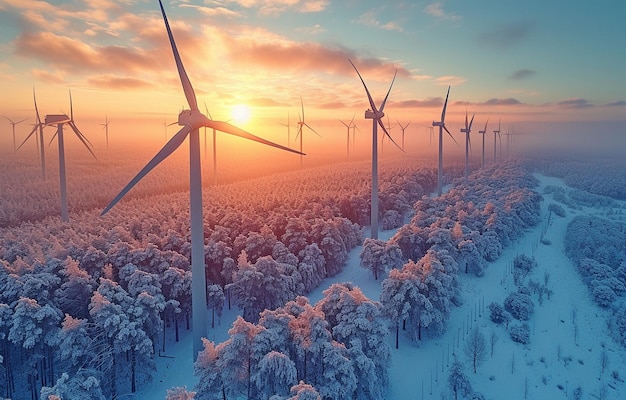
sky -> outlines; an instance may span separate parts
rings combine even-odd
[[[164,6],[186,69],[201,105],[205,102],[214,119],[233,120],[245,129],[266,132],[269,120],[274,131],[278,122],[296,122],[303,102],[306,121],[322,133],[331,130],[334,137],[344,130],[338,119],[348,121],[353,117],[363,127],[367,126],[362,114],[369,106],[365,92],[348,58],[358,67],[376,103],[382,102],[396,70],[397,74],[385,111],[392,125],[412,121],[411,129],[428,135],[426,125],[439,118],[447,87],[451,86],[447,122],[457,133],[467,112],[476,115],[475,123],[482,128],[485,120],[502,120],[503,128],[525,126],[530,130],[562,123],[568,129],[583,121],[586,131],[602,122],[619,129],[626,123],[626,80],[622,79],[626,66],[623,41],[626,36],[626,3],[614,1],[455,1],[283,0],[164,0]],[[0,114],[13,119],[33,118],[33,87],[41,114],[67,112],[69,108],[68,90],[72,91],[76,119],[120,120],[175,121],[179,111],[186,105],[157,0],[0,0],[0,78],[4,95],[0,97]],[[236,106],[249,110],[249,118],[232,114]],[[7,120],[0,127],[0,132],[11,133]]]

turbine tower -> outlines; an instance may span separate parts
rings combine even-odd
[[[15,126],[27,120],[27,118],[23,119],[19,121],[15,122],[9,118],[5,116],[4,118],[9,121],[9,122],[12,126],[13,142],[13,147],[14,153],[17,149],[16,144],[16,139]]]
[[[350,150],[350,129],[353,123],[355,116],[354,114],[349,124],[346,124],[344,121],[340,120],[340,121],[347,129],[347,158],[349,158]]]
[[[287,147],[290,147],[290,126],[291,128],[290,121],[290,114],[288,111],[288,115],[287,122],[286,124],[281,123],[281,125],[287,127]]]
[[[61,209],[61,218],[62,222],[69,222],[68,202],[67,195],[66,173],[64,143],[64,131],[63,126],[67,124],[95,159],[97,159],[92,149],[92,145],[86,137],[82,134],[74,123],[71,91],[69,92],[70,104],[70,116],[63,114],[54,114],[46,115],[44,123],[47,126],[57,125],[57,131],[51,141],[57,136],[59,159],[60,193]]]
[[[372,119],[372,174],[371,197],[371,238],[378,239],[378,173],[377,128],[379,125],[388,138],[399,148],[399,147],[391,137],[387,131],[381,119],[384,117],[384,108],[397,74],[397,69],[395,73],[388,91],[378,110],[365,83],[354,63],[349,58],[349,61],[357,73],[365,89],[368,99],[371,108],[365,111],[365,119]]]
[[[465,123],[465,127],[459,131],[466,134],[466,138],[465,161],[465,177],[467,180],[469,173],[469,150],[471,147],[471,142],[470,138],[471,126],[472,126],[475,114],[474,113],[468,125],[468,118],[467,111],[466,109]]]
[[[493,161],[494,165],[496,164],[497,160],[497,153],[496,155],[497,147],[497,140],[500,136],[501,122],[501,120],[499,120],[498,128],[497,130],[493,130],[494,136],[494,156]]]
[[[281,149],[299,154],[301,153],[258,137],[249,133],[226,122],[210,120],[199,111],[194,90],[183,65],[161,1],[159,0],[160,8],[185,96],[190,109],[181,111],[178,117],[178,124],[182,127],[110,203],[102,212],[101,216],[105,214],[150,171],[169,156],[189,137],[190,171],[190,210],[192,282],[193,346],[193,360],[202,349],[202,337],[206,337],[207,327],[206,286],[204,254],[204,231],[202,201],[202,191],[199,128],[204,126]]]
[[[484,168],[485,164],[485,137],[487,133],[487,127],[489,119],[490,118],[488,118],[485,124],[485,126],[483,130],[479,130],[479,133],[482,134],[482,145],[481,164],[481,168]]]
[[[397,121],[402,133],[402,150],[404,150],[405,146],[405,131],[410,124],[412,122],[410,121],[405,125],[404,126],[399,122],[401,121]]]
[[[300,138],[300,149],[299,153],[301,154],[300,161],[300,168],[304,167],[303,166],[303,156],[302,158],[303,152],[303,127],[307,127],[308,128],[313,132],[320,137],[322,136],[314,130],[311,126],[306,123],[304,115],[304,110],[302,98],[301,99],[301,111],[302,109],[301,119],[299,119],[298,124],[298,131],[295,139],[297,140],[299,136]],[[299,117],[300,118],[300,114]]]
[[[34,103],[36,114],[36,122],[31,131],[24,140],[17,148],[18,151],[34,134],[37,141],[37,146],[40,153],[40,161],[42,177],[43,180],[46,180],[45,155],[45,149],[43,137],[43,129],[45,125],[41,119],[38,110],[35,93],[35,89],[33,87],[33,95]],[[39,136],[36,135],[38,132]]]
[[[99,124],[104,127],[102,128],[105,129],[106,141],[106,146],[108,151],[109,147],[109,140],[108,127],[110,122],[107,115],[105,115],[105,123],[101,124],[103,123]]]
[[[449,85],[446,97],[443,107],[440,121],[433,121],[432,124],[433,127],[439,127],[439,146],[438,169],[438,180],[437,193],[440,197],[442,193],[443,177],[443,137],[443,130],[445,130],[453,140],[458,146],[458,144],[445,125],[445,116],[449,94],[450,88]]]

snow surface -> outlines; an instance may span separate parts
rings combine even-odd
[[[465,365],[465,373],[469,378],[475,391],[483,394],[486,399],[575,399],[574,392],[580,386],[583,398],[626,399],[626,351],[610,338],[607,328],[608,312],[595,305],[574,266],[564,253],[564,239],[567,225],[576,215],[601,213],[599,209],[583,208],[580,212],[568,209],[566,218],[553,217],[550,225],[546,226],[549,205],[553,197],[543,193],[543,188],[550,185],[566,187],[561,179],[535,174],[541,184],[536,190],[544,196],[541,223],[505,249],[498,260],[487,265],[484,278],[461,274],[464,304],[453,308],[446,332],[440,337],[415,343],[401,334],[399,348],[395,350],[395,335],[391,331],[388,337],[393,363],[389,370],[390,386],[386,398],[391,399],[432,399],[453,398],[446,378],[455,353]],[[513,342],[504,327],[491,323],[487,306],[494,301],[502,304],[506,296],[515,289],[511,270],[514,257],[520,254],[532,255],[539,264],[530,274],[535,281],[543,282],[545,272],[550,274],[548,286],[554,293],[540,305],[535,301],[535,311],[529,322],[531,333],[530,343],[526,345]],[[191,332],[182,329],[181,342],[167,342],[165,356],[157,357],[157,370],[152,383],[135,393],[119,398],[152,399],[165,398],[167,389],[184,386],[191,391],[196,381],[192,365]],[[361,246],[350,251],[348,262],[341,273],[324,281],[321,286],[309,294],[310,303],[314,304],[323,297],[323,291],[335,282],[353,282],[371,299],[379,300],[383,276],[375,282],[372,273],[359,266]],[[464,339],[475,325],[479,327],[487,342],[488,352],[486,359],[478,365],[477,375],[473,373],[464,350]],[[227,340],[229,330],[239,311],[226,309],[216,329],[209,329],[209,339],[217,343]],[[603,347],[609,358],[608,367],[601,377],[601,356]],[[379,238],[387,241],[396,231],[383,231]],[[489,354],[492,332],[496,337],[493,356]],[[542,231],[551,244],[546,246],[540,242]],[[618,202],[623,208],[626,202]]]

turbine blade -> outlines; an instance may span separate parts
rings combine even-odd
[[[382,112],[383,111],[387,100],[396,78],[397,74],[397,69],[396,69],[391,83],[387,93],[380,107],[380,111]]]
[[[302,122],[304,122],[305,117],[303,103],[302,97],[300,97],[301,101],[302,117]]]
[[[457,145],[458,147],[459,145],[459,144],[450,132],[444,124],[443,127],[443,128],[448,134]]]
[[[55,130],[55,132],[50,141],[49,142],[49,146],[50,146],[56,137],[58,133],[58,130]]]
[[[193,88],[185,70],[181,59],[172,33],[161,0],[159,0],[160,7],[170,42],[180,78],[187,101],[189,105],[192,110],[196,110],[198,109],[196,97]]]
[[[40,125],[41,124],[36,124],[33,128],[32,130],[23,141],[16,149],[17,152],[28,140],[34,134],[35,134],[38,129]]]
[[[298,129],[296,136],[294,140],[297,140],[302,131],[302,125],[300,125],[299,124]]]
[[[471,131],[471,129],[474,119],[475,115],[474,113],[470,121],[468,128],[469,131]]]
[[[472,151],[471,140],[471,135],[468,133],[467,132],[468,138],[468,142],[470,153],[470,155]]]
[[[386,135],[389,139],[400,151],[404,152],[404,150],[395,142],[386,129],[384,125],[380,119],[377,119],[377,121],[379,125],[383,130]],[[384,139],[384,136],[383,137]]]
[[[441,120],[442,123],[445,123],[445,116],[447,105],[450,90],[450,86],[449,85],[446,97],[442,111]],[[445,126],[444,127],[445,129]],[[446,130],[447,132],[447,129]]]
[[[302,155],[306,155],[300,152],[278,144],[272,142],[254,135],[241,129],[226,122],[218,121],[210,121],[208,127],[227,133],[263,144],[287,151]]]
[[[485,126],[484,131],[486,135],[487,132],[487,128],[489,120],[489,118],[488,118],[485,124]]]
[[[192,128],[190,126],[184,125],[165,145],[144,167],[122,190],[109,204],[102,212],[101,216],[105,214],[131,190],[140,180],[178,148],[184,141]]]
[[[370,105],[370,107],[373,112],[377,112],[377,109],[369,91],[363,79],[358,70],[354,64],[350,59],[348,59],[351,64],[357,73],[366,91]]]
[[[70,122],[69,124],[71,128],[77,136],[79,139],[84,145],[95,159],[97,159],[96,155],[95,154],[92,149],[92,145],[89,141],[80,131],[73,122]]]
[[[71,90],[68,89],[69,93],[70,107],[70,121],[73,121],[73,105],[72,101]]]
[[[42,122],[39,114],[37,105],[36,100],[35,89],[33,86],[33,96],[35,109],[36,111],[37,123],[41,123]]]
[[[465,121],[465,128],[466,130],[469,129],[468,120],[468,115],[467,110],[466,108]]]
[[[27,120],[27,118],[23,119],[15,123],[15,125],[16,125],[23,122]]]
[[[348,127],[352,125],[355,117],[356,115],[357,114],[353,114],[353,116]]]
[[[320,137],[322,136],[311,127],[307,124],[303,122],[303,124],[307,127],[317,135]]]

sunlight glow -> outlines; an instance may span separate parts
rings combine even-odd
[[[250,108],[244,104],[238,104],[232,107],[231,113],[233,121],[237,124],[244,124],[249,121],[251,114]]]

